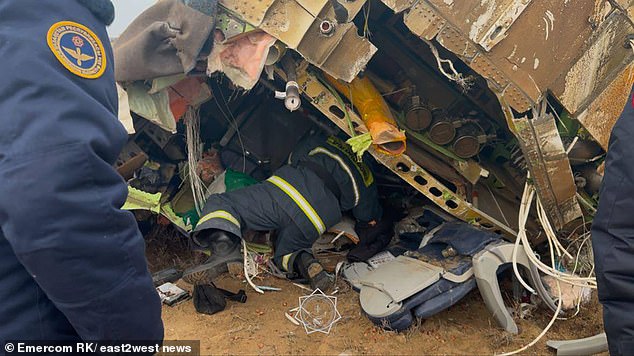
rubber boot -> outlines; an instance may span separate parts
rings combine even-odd
[[[307,252],[303,252],[298,256],[296,257],[294,265],[295,268],[303,278],[308,279],[312,289],[319,289],[324,292],[330,290],[334,285],[334,276],[323,269],[322,265],[319,262],[313,255]]]
[[[230,233],[220,230],[208,230],[199,233],[192,237],[193,242],[199,246],[210,251],[210,257],[202,264],[198,266],[190,268],[184,271],[182,279],[186,282],[192,284],[211,284],[220,274],[228,272],[229,269],[234,270],[242,269],[243,257],[240,247],[241,247],[240,238]]]

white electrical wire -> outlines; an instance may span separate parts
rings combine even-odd
[[[584,239],[579,246],[575,259],[574,267],[572,273],[575,274],[577,269],[579,258],[584,245],[590,238],[590,232],[586,232],[581,236],[588,235]],[[579,294],[575,307],[575,312],[572,316],[564,318],[562,317],[558,318],[561,320],[568,320],[573,318],[577,316],[581,310],[581,306],[583,299],[583,294],[582,290]],[[594,264],[592,264],[592,269],[590,275],[594,272]],[[579,226],[585,226],[585,221],[584,224]],[[574,230],[576,230],[580,227],[578,227]]]
[[[242,173],[246,173],[246,155],[247,155],[245,147],[240,130],[239,125],[232,111],[229,106],[227,101],[226,101],[222,90],[218,90],[227,111],[231,119],[230,124],[232,123],[236,132],[241,148],[243,156],[243,166]],[[218,103],[217,101],[216,99],[216,103]],[[224,110],[223,113],[224,115]]]
[[[243,250],[243,269],[245,277],[249,285],[257,292],[264,295],[264,291],[254,284],[249,273],[247,264],[248,256],[248,250],[246,242],[243,238],[242,240],[241,238]]]
[[[215,102],[217,107],[223,116],[228,125],[232,127],[236,131],[236,135],[241,149],[243,162],[243,166],[242,173],[246,173],[246,159],[247,154],[238,123],[227,103],[222,92],[222,88],[218,87],[218,92],[223,100],[224,108],[221,105],[216,95],[213,96]]]
[[[448,59],[444,59],[440,58],[439,52],[433,43],[425,38],[421,38],[430,48],[436,60],[438,68],[442,75],[448,79],[455,82],[459,85],[466,91],[468,91],[473,83],[473,78],[465,76],[457,71],[452,61]],[[449,67],[450,73],[446,71],[443,64],[445,64]]]
[[[197,108],[189,107],[185,114],[184,120],[186,125],[186,134],[188,161],[188,179],[189,179],[196,210],[199,215],[201,214],[206,201],[206,188],[203,181],[198,174],[198,163],[202,158],[202,149],[203,145],[200,138],[200,119]]]
[[[485,186],[495,203],[495,204],[498,209],[498,210],[507,226],[509,226],[511,225],[507,219],[506,216],[493,192],[492,191],[489,186],[485,184]]]
[[[365,4],[368,6],[364,6],[364,10],[363,12],[364,16],[363,37],[369,40],[371,35],[371,33],[369,29],[369,22],[370,10],[371,2],[369,1]]]
[[[551,328],[560,312],[562,307],[562,294],[561,287],[559,281],[557,281],[557,285],[559,290],[559,299],[557,309],[554,313],[549,323],[537,337],[533,341],[519,349],[509,352],[500,354],[496,354],[496,356],[508,356],[516,354],[524,351],[535,345],[549,330]]]
[[[574,147],[577,142],[578,142],[579,138],[578,136],[575,136],[573,140],[566,150],[566,154],[569,154]]]
[[[550,225],[551,224],[546,224],[545,229],[548,229],[547,234],[550,238],[549,240],[554,246],[556,250],[559,258],[563,254],[564,254],[571,259],[574,257],[567,251],[556,237],[556,234]],[[540,222],[547,221],[547,214],[540,200],[537,198],[537,209]]]
[[[590,276],[586,277],[582,277],[569,273],[560,271],[555,265],[549,266],[545,264],[537,258],[530,244],[525,228],[526,221],[530,212],[530,208],[534,194],[534,188],[531,184],[526,184],[525,189],[525,193],[522,198],[521,209],[519,219],[519,230],[518,237],[530,261],[543,273],[555,278],[559,281],[577,286],[596,288],[596,279]],[[546,234],[549,246],[553,251],[557,249],[565,250],[559,241],[547,217],[542,205],[540,210],[540,203],[538,203],[538,217],[543,228]],[[518,276],[516,261],[514,261],[514,270]],[[520,243],[516,243],[516,248],[519,248]],[[567,251],[565,254],[573,258]],[[551,260],[555,257],[551,255]]]
[[[588,277],[575,276],[576,268],[581,250],[585,244],[589,236],[584,239],[581,243],[576,257],[572,256],[561,243],[548,219],[547,214],[538,196],[536,199],[537,215],[543,229],[546,234],[550,252],[550,258],[551,266],[548,266],[539,260],[531,247],[526,231],[526,225],[535,193],[535,189],[530,183],[530,174],[528,174],[524,190],[522,197],[518,219],[518,235],[514,247],[512,258],[513,270],[517,278],[525,288],[534,294],[534,290],[524,281],[517,267],[517,253],[520,247],[520,242],[529,259],[541,272],[554,278],[557,284],[558,292],[558,306],[549,323],[533,341],[523,347],[511,352],[500,354],[497,356],[504,356],[513,355],[524,351],[536,344],[550,329],[559,316],[563,304],[561,283],[565,283],[581,287],[596,288],[596,278],[592,277],[594,270],[594,264],[591,270]],[[575,267],[572,273],[561,272],[557,267],[555,257],[555,252],[560,259],[564,255],[575,261]],[[581,301],[581,293],[577,301],[577,310],[575,316],[579,313]]]
[[[524,190],[520,206],[519,214],[518,229],[518,235],[516,239],[515,244],[513,251],[512,258],[512,264],[514,273],[520,283],[529,291],[533,294],[536,294],[535,290],[527,283],[524,280],[519,272],[517,262],[517,255],[521,241],[523,241],[522,236],[526,236],[526,231],[525,227],[527,218],[530,211],[530,202],[532,201],[534,192],[529,189],[528,178],[524,189]]]

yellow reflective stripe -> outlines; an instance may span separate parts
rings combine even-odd
[[[360,195],[356,180],[352,172],[347,164],[343,160],[341,157],[333,153],[322,147],[318,147],[309,152],[309,155],[312,156],[318,153],[324,154],[334,160],[338,162],[342,169],[348,174],[353,186],[353,192],[355,197],[354,206],[355,208],[359,203]]]
[[[327,140],[327,143],[334,148],[341,152],[352,162],[356,162],[354,165],[357,170],[361,176],[366,187],[369,187],[373,183],[374,179],[372,173],[368,167],[363,162],[359,162],[355,154],[352,150],[351,146],[342,140],[334,136],[330,136]]]
[[[312,206],[310,204],[293,186],[279,176],[273,176],[268,179],[268,181],[275,185],[288,195],[298,206],[312,223],[320,235],[326,231],[326,228],[323,222]]]
[[[226,211],[222,210],[217,210],[205,215],[199,220],[198,225],[202,224],[207,221],[214,218],[219,218],[224,219],[234,224],[239,228],[240,228],[240,224],[238,220],[233,215]]]
[[[282,267],[287,273],[289,270],[289,265],[290,257],[292,256],[292,252],[291,254],[284,255],[282,258]]]

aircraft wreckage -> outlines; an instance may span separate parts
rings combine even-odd
[[[427,207],[446,220],[459,220],[514,242],[520,232],[536,246],[547,239],[542,222],[547,220],[555,233],[573,243],[595,211],[610,131],[619,115],[634,80],[633,24],[634,2],[630,0],[492,0],[470,1],[444,0],[221,0],[213,23],[203,9],[193,10],[177,0],[164,0],[143,14],[114,43],[121,104],[120,117],[133,135],[116,166],[132,187],[128,204],[162,214],[184,231],[190,230],[206,194],[214,191],[214,178],[226,168],[262,180],[283,163],[292,149],[311,130],[357,137],[381,166],[375,171],[385,189],[385,200],[398,196],[401,208]],[[527,181],[539,199],[537,209],[522,210]],[[153,44],[151,36],[143,37],[143,31],[155,31],[171,39]],[[210,50],[207,41],[213,33],[217,39]]]

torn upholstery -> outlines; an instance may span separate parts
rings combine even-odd
[[[212,34],[215,27],[215,18],[216,0],[198,1],[191,3],[192,7],[188,6],[180,0],[164,0],[158,2],[136,18],[114,43],[115,61],[115,76],[117,81],[123,82],[150,79],[189,72],[195,68],[198,58],[202,56],[201,52],[209,51],[214,42]]]

